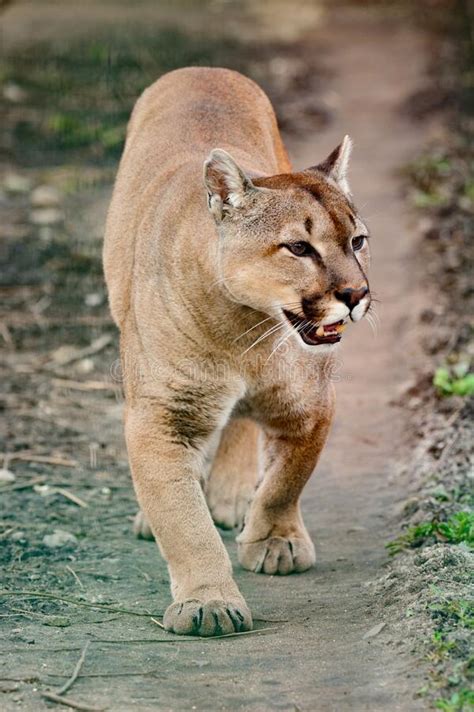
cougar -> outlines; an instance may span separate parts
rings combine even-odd
[[[119,328],[125,402],[125,435],[134,485],[141,510],[134,523],[137,535],[155,537],[169,570],[173,600],[164,614],[164,628],[177,634],[216,635],[251,629],[253,617],[233,577],[231,561],[215,526],[238,529],[238,560],[245,569],[271,575],[303,572],[315,563],[315,550],[302,518],[298,500],[324,445],[333,416],[334,398],[331,371],[335,349],[347,324],[360,320],[370,307],[368,230],[353,204],[346,176],[351,144],[348,136],[322,163],[294,173],[283,144],[270,101],[255,83],[238,73],[219,68],[185,68],[165,74],[142,94],[133,110],[107,220],[104,260],[112,316]]]

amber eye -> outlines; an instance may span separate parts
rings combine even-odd
[[[354,251],[358,251],[362,248],[364,244],[366,239],[364,235],[359,235],[361,236],[357,236],[352,239],[352,248]]]
[[[282,245],[288,249],[293,255],[298,256],[307,256],[314,255],[315,251],[311,244],[305,241],[290,243]]]

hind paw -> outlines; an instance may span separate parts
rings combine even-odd
[[[133,531],[135,535],[139,538],[150,540],[154,540],[154,535],[142,511],[141,510],[136,513],[133,525]]]

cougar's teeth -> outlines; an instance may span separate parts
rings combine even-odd
[[[319,326],[316,331],[316,335],[320,337],[324,336],[325,333],[324,326]]]
[[[342,333],[346,328],[347,324],[343,323],[338,325],[337,325],[336,329],[337,333]]]

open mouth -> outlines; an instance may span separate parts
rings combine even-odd
[[[338,343],[342,337],[342,333],[346,327],[343,319],[330,324],[319,325],[313,324],[305,319],[300,317],[292,312],[283,309],[285,315],[288,320],[297,331],[304,342],[309,345],[332,344]]]

